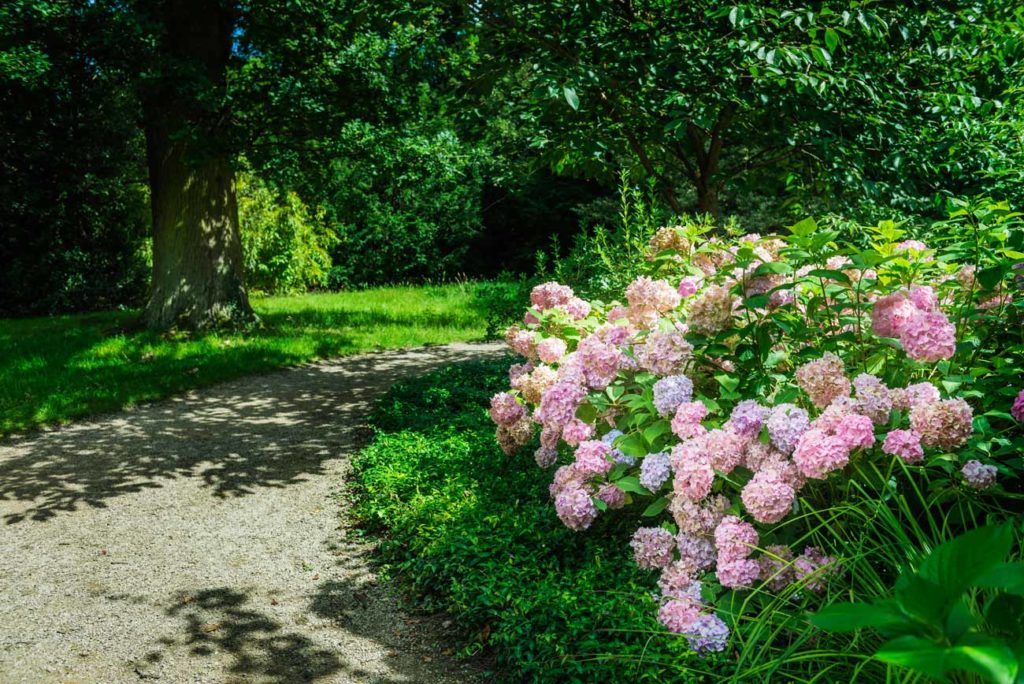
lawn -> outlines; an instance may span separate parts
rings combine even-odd
[[[398,348],[482,339],[486,324],[475,306],[473,285],[379,288],[361,291],[260,298],[253,302],[262,324],[248,331],[193,334],[160,334],[139,328],[137,311],[108,312],[47,318],[0,320],[0,434],[108,411],[246,375],[268,371],[313,360],[386,348]]]

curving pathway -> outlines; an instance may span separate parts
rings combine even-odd
[[[485,678],[479,667],[454,661],[445,645],[449,622],[410,614],[395,595],[377,582],[369,561],[370,546],[342,518],[349,457],[365,437],[362,420],[371,405],[395,380],[458,361],[501,353],[501,345],[455,345],[354,356],[237,381],[94,420],[0,440],[0,683],[247,682],[282,684],[297,682],[467,682]]]

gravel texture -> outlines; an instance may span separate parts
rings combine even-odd
[[[346,526],[344,485],[351,455],[366,437],[361,423],[372,402],[398,379],[454,362],[502,353],[500,345],[457,345],[374,353],[248,378],[98,419],[0,440],[0,679],[1,683],[244,682],[472,682],[488,678],[480,665],[451,658],[450,620],[411,614],[392,590],[378,582],[368,560],[371,546]]]

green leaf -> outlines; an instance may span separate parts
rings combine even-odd
[[[807,275],[809,276],[833,280],[845,283],[850,283],[850,278],[846,274],[841,271],[828,269],[815,269],[808,272]]]
[[[945,649],[928,640],[918,636],[906,635],[891,640],[882,645],[873,656],[878,660],[912,669],[939,680],[945,680],[946,667],[945,663],[946,657]]]
[[[802,237],[810,235],[817,231],[818,227],[816,222],[813,218],[808,217],[789,227],[790,232],[795,236]]]
[[[1013,542],[1012,530],[1009,525],[981,527],[961,535],[936,547],[922,563],[918,572],[921,577],[940,587],[943,595],[947,597],[956,598],[988,571],[1002,563],[1011,550]]]
[[[619,437],[615,442],[615,447],[619,449],[624,455],[635,457],[644,457],[648,452],[647,447],[642,435],[638,433],[633,433],[623,437]]]
[[[1002,264],[983,269],[977,272],[977,280],[985,289],[990,290],[994,289],[1002,280],[1005,274],[1006,266]]]
[[[615,483],[619,488],[626,492],[642,495],[650,496],[652,493],[642,486],[635,476],[627,476],[619,480]]]
[[[740,383],[739,379],[724,373],[714,376],[717,382],[730,393],[736,390]]]
[[[828,27],[825,32],[825,42],[828,50],[834,52],[839,42],[839,37],[836,31]]]
[[[665,420],[658,420],[643,431],[643,437],[648,443],[652,443],[659,437],[671,431],[671,425],[669,421]]]
[[[884,629],[890,627],[900,626],[906,623],[907,619],[900,615],[894,606],[885,606],[857,603],[837,603],[825,607],[810,616],[811,623],[820,628],[832,632],[847,632],[865,628]]]
[[[652,517],[661,513],[667,506],[669,502],[669,498],[664,496],[657,499],[653,502],[643,511],[642,516],[647,517]]]
[[[1009,646],[996,638],[981,634],[969,633],[950,650],[947,659],[947,668],[965,670],[980,675],[997,684],[1013,684],[1017,676],[1020,666],[1015,655]]]
[[[578,110],[579,104],[579,99],[574,89],[569,86],[564,86],[563,89],[564,96],[570,107],[574,110]]]
[[[1015,562],[1013,563],[1005,563],[988,569],[973,582],[973,586],[983,588],[998,589],[1024,598],[1024,562]]]

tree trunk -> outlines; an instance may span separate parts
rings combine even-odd
[[[144,100],[146,138],[151,194],[153,241],[153,268],[150,298],[144,315],[148,326],[163,329],[175,326],[195,329],[254,320],[244,285],[242,254],[234,178],[229,151],[222,147],[217,123],[227,118],[219,108],[224,96],[233,23],[230,11],[216,0],[164,0],[155,11],[163,31],[160,52],[163,75],[157,86]]]
[[[697,206],[698,212],[709,214],[716,218],[720,218],[719,193],[720,187],[718,183],[710,182],[705,182],[701,179],[698,179],[695,184],[697,195]]]

